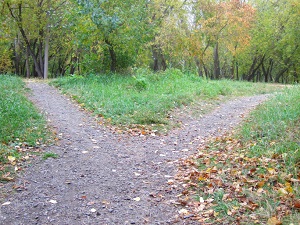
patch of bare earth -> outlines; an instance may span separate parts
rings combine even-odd
[[[74,224],[175,224],[193,224],[191,220],[180,216],[176,204],[176,196],[182,192],[172,181],[176,173],[178,160],[197,151],[197,147],[208,137],[220,135],[236,126],[251,109],[267,99],[266,95],[239,98],[219,105],[214,111],[205,115],[183,119],[181,128],[174,130],[163,136],[132,136],[124,134],[117,134],[102,126],[89,114],[82,110],[66,97],[61,95],[57,90],[45,83],[29,82],[28,86],[32,91],[30,98],[47,117],[51,126],[55,129],[60,140],[57,145],[44,149],[58,154],[60,158],[37,161],[21,176],[17,180],[15,184],[8,184],[7,188],[13,185],[21,186],[15,194],[7,197],[1,204],[0,219],[0,224]]]

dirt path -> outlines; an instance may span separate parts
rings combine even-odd
[[[171,132],[166,136],[131,137],[127,135],[114,134],[102,127],[97,125],[92,117],[80,109],[64,96],[60,95],[58,91],[44,83],[29,82],[28,86],[32,91],[31,99],[47,116],[51,125],[55,128],[61,139],[58,145],[45,150],[59,154],[60,158],[37,162],[25,172],[27,173],[18,179],[18,183],[27,187],[5,200],[12,204],[1,206],[0,217],[0,224],[22,224],[26,225],[33,224],[110,224],[174,224],[177,220],[178,209],[172,204],[179,191],[166,183],[176,174],[175,162],[180,158],[188,155],[196,150],[197,145],[208,136],[217,135],[237,125],[242,119],[241,115],[246,113],[261,102],[267,99],[265,95],[241,98],[221,105],[214,111],[198,120],[186,122],[182,128]],[[178,224],[192,224],[187,220],[179,220]]]

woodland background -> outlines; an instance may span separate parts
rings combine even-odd
[[[185,73],[196,73],[200,76],[212,79],[219,79],[224,78],[238,80],[290,83],[300,82],[300,53],[299,49],[300,39],[300,2],[296,0],[142,0],[116,0],[112,1],[104,0],[0,0],[0,73],[12,73],[24,77],[38,77],[42,78],[62,76],[72,74],[82,75],[87,74],[111,73],[131,74],[139,68],[146,68],[156,71],[161,71],[171,68],[179,69]]]

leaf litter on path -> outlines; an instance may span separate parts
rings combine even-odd
[[[272,158],[264,157],[247,157],[247,146],[244,146],[241,141],[233,138],[234,134],[228,134],[221,137],[211,139],[210,145],[204,145],[200,146],[197,153],[180,161],[179,172],[176,177],[176,182],[184,189],[178,199],[178,202],[184,207],[182,212],[186,212],[187,210],[193,214],[192,219],[206,224],[232,223],[231,224],[265,223],[269,225],[277,225],[282,224],[281,219],[290,214],[293,209],[299,209],[300,205],[300,201],[295,196],[294,189],[299,189],[300,176],[295,177],[291,174],[286,174],[283,169],[284,163],[281,156],[275,154]]]

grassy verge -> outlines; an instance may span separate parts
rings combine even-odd
[[[181,199],[188,199],[195,195],[197,199],[186,203],[188,210],[182,211],[188,214],[193,213],[195,219],[207,224],[298,224],[300,220],[300,102],[300,86],[295,86],[278,95],[273,99],[260,107],[252,113],[250,119],[235,133],[214,140],[208,145],[201,148],[198,154],[183,162],[179,179],[184,181],[185,190]]]
[[[140,70],[136,71],[136,76],[108,75],[91,75],[84,77],[80,76],[66,77],[55,80],[52,84],[63,89],[64,92],[70,95],[83,106],[104,118],[114,124],[127,126],[134,124],[165,126],[168,122],[168,114],[171,109],[189,104],[194,101],[212,100],[217,98],[221,95],[230,97],[235,96],[259,94],[278,90],[280,88],[273,85],[261,84],[257,84],[246,82],[238,82],[226,80],[218,81],[207,81],[195,75],[188,74],[184,74],[178,70],[168,70],[162,73],[154,74],[146,70]]]
[[[11,76],[1,75],[0,78],[0,153],[0,179],[2,182],[12,180],[15,173],[21,170],[22,161],[29,161],[34,152],[40,151],[38,147],[47,142],[50,135],[46,128],[45,130],[46,123],[41,114],[37,112],[36,108],[25,98],[26,91],[24,87],[24,84],[20,78]]]

